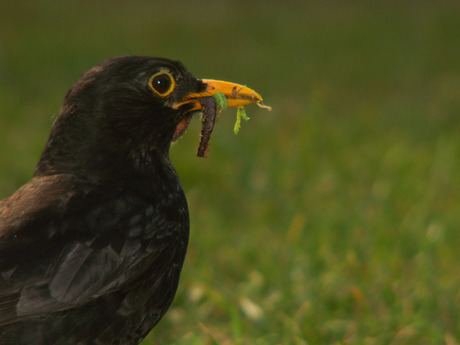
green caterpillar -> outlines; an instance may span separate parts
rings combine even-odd
[[[239,131],[241,127],[241,119],[243,119],[247,122],[250,118],[246,114],[244,106],[238,106],[237,110],[237,114],[236,121],[234,126],[234,130],[235,136]],[[213,95],[214,99],[215,99],[216,103],[220,110],[220,112],[226,109],[227,107],[227,101],[226,97],[222,92],[218,92]]]
[[[238,106],[237,115],[235,124],[234,128],[234,132],[235,136],[239,131],[241,127],[241,118],[247,121],[250,119],[246,114],[244,106]]]
[[[217,105],[220,109],[220,111],[225,110],[227,107],[227,100],[225,94],[221,92],[218,92],[213,95]]]

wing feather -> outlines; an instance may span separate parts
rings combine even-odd
[[[23,318],[66,309],[82,304],[118,288],[133,279],[132,274],[139,274],[155,259],[158,251],[154,249],[162,243],[155,238],[156,228],[175,228],[180,226],[179,222],[168,220],[151,204],[140,198],[129,196],[107,197],[106,191],[99,193],[88,192],[67,176],[57,175],[53,177],[35,177],[26,185],[8,198],[0,202],[0,326]],[[75,212],[75,205],[79,205],[79,212]]]

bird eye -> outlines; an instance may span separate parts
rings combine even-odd
[[[159,95],[162,97],[164,97],[168,95],[173,91],[175,84],[175,82],[171,74],[163,72],[161,72],[152,76],[149,82],[150,87]]]

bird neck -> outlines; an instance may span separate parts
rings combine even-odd
[[[139,179],[154,178],[157,172],[165,169],[170,170],[172,166],[169,160],[169,151],[171,138],[165,136],[163,131],[158,132],[151,128],[142,129],[148,134],[143,133],[139,137],[138,133],[124,132],[118,128],[114,128],[100,121],[90,121],[89,119],[92,109],[85,109],[65,106],[54,125],[36,168],[34,175],[69,174],[77,175],[81,179],[98,182],[110,180]]]

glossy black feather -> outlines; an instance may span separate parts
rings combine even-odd
[[[162,317],[174,297],[188,241],[189,221],[186,199],[178,178],[168,158],[169,147],[177,124],[186,114],[187,109],[172,109],[170,104],[183,98],[187,93],[200,91],[203,85],[178,63],[165,59],[142,57],[123,57],[106,61],[85,74],[67,94],[60,114],[56,121],[32,179],[15,193],[0,202],[0,344],[138,344]],[[177,79],[176,89],[167,100],[156,97],[147,85],[149,77],[160,69],[168,69]]]

